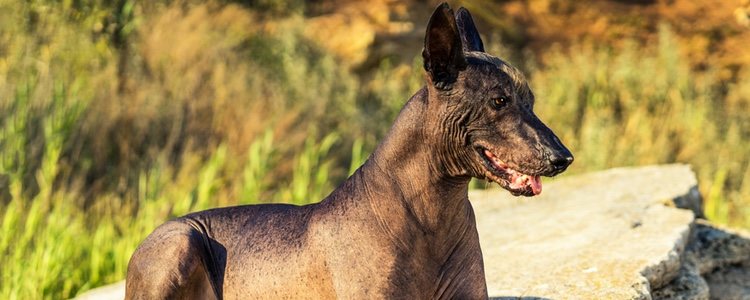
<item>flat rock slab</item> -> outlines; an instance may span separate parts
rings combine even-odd
[[[680,256],[685,250],[696,214],[700,214],[700,197],[697,192],[695,176],[687,165],[668,165],[647,167],[615,169],[559,179],[545,184],[543,194],[532,198],[517,198],[500,189],[472,191],[469,196],[475,209],[490,296],[502,299],[530,298],[569,299],[651,299],[651,291],[666,284],[678,275],[681,265]]]
[[[121,300],[125,298],[125,280],[112,284],[96,288],[88,291],[83,294],[73,299],[76,300]]]

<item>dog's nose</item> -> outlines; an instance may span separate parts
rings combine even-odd
[[[550,157],[550,162],[555,170],[558,171],[562,171],[566,169],[573,161],[574,157],[568,153],[564,155],[555,154]]]

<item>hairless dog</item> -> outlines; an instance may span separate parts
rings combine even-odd
[[[428,23],[422,55],[427,83],[408,100],[386,137],[362,166],[321,202],[303,206],[268,204],[220,208],[194,213],[166,222],[147,237],[134,253],[129,264],[126,285],[126,299],[245,299],[328,298],[487,299],[483,262],[473,210],[468,198],[468,183],[472,177],[494,181],[514,195],[532,196],[541,193],[542,187],[540,176],[553,176],[564,171],[574,158],[552,131],[533,114],[534,97],[522,73],[502,60],[484,52],[483,43],[468,11],[462,7],[456,13],[445,3],[436,8]]]

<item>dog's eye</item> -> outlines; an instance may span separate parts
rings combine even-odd
[[[496,97],[498,98],[493,98],[491,102],[492,107],[497,110],[502,109],[508,102],[507,98],[505,97]]]

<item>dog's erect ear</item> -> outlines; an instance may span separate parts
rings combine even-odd
[[[424,61],[424,67],[430,76],[435,87],[442,90],[450,90],[458,75],[458,72],[466,67],[466,61],[463,54],[463,50],[454,15],[452,10],[447,3],[443,3],[436,8],[428,23],[426,32],[424,48],[422,54]]]
[[[468,10],[462,7],[457,10],[456,17],[457,27],[460,34],[461,39],[464,51],[475,51],[484,52],[484,47],[479,33],[475,25],[472,17]]]

